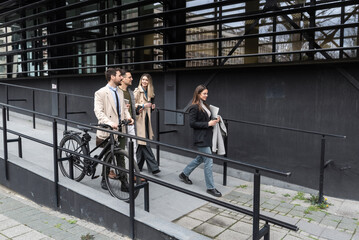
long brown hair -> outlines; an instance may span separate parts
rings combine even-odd
[[[202,85],[198,85],[195,90],[193,95],[192,104],[195,105],[195,104],[199,106],[198,107],[200,111],[204,111],[204,110],[200,103],[200,95],[203,91],[207,89],[208,91],[207,87],[201,84]],[[205,106],[209,109],[209,107],[207,103],[203,102]]]
[[[151,75],[147,73],[146,73],[142,75],[140,79],[138,88],[142,87],[142,79],[143,77],[147,77],[148,81],[147,91],[148,97],[149,98],[153,98],[155,97],[154,88]]]

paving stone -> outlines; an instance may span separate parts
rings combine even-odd
[[[32,231],[32,229],[26,226],[22,225],[18,225],[13,227],[12,227],[2,231],[2,234],[10,238],[21,235],[28,232]]]
[[[324,218],[320,223],[321,225],[333,227],[334,229],[337,228],[337,227],[339,223],[336,221],[331,220],[326,218]]]
[[[214,238],[214,237],[218,235],[226,229],[224,228],[210,224],[206,223],[204,223],[193,230],[203,235]]]
[[[206,221],[216,215],[218,213],[213,213],[205,211],[200,210],[196,210],[187,215],[189,216],[196,219],[204,221]]]
[[[5,229],[10,228],[15,226],[20,225],[20,223],[12,219],[6,219],[8,220],[1,221],[0,224],[0,231],[4,230]]]
[[[313,235],[318,236],[320,236],[322,232],[327,228],[323,227],[322,227],[318,224],[312,223],[308,223],[308,222],[304,220],[300,220],[297,224],[297,225],[301,230]]]
[[[244,240],[251,239],[251,236],[249,235],[234,231],[230,230],[227,230],[225,231],[215,238],[217,240],[229,240],[229,239]]]
[[[234,225],[230,227],[231,230],[242,233],[247,234],[251,234],[252,232],[252,228],[253,230],[252,224],[247,223],[242,221],[235,223]]]
[[[279,212],[287,214],[287,213],[291,211],[291,209],[286,208],[280,206],[282,205],[280,205],[278,206],[274,209],[274,210]]]
[[[211,204],[208,204],[204,206],[199,209],[212,213],[216,213],[214,214],[220,213],[226,210],[224,209],[226,208],[222,208],[210,205]]]
[[[11,238],[8,238],[1,234],[1,231],[0,234],[0,240],[9,240]]]
[[[323,233],[319,236],[330,240],[350,240],[352,236],[352,234],[350,234],[343,232],[339,232],[339,231],[327,228],[322,232]]]
[[[357,227],[358,226],[354,223],[345,223],[341,222],[337,227],[337,228],[351,230],[349,231],[354,231]]]
[[[218,215],[215,216],[207,221],[207,223],[208,223],[225,228],[227,228],[232,225],[236,222],[237,222],[237,220],[232,218],[222,216]]]
[[[359,240],[359,233],[357,230],[356,234],[354,234],[351,240]]]
[[[275,206],[277,205],[274,205],[270,204],[266,202],[262,204],[261,207],[262,208],[272,210],[277,207]]]
[[[320,223],[323,219],[324,218],[320,216],[312,213],[308,214],[307,214],[303,217],[305,218],[309,220],[309,221],[313,221],[317,223]]]
[[[288,231],[280,230],[281,229],[276,230],[272,229],[270,231],[270,239],[281,239],[288,234]]]
[[[232,212],[230,213],[224,212],[220,213],[219,215],[227,217],[238,220],[242,219],[244,216],[243,214],[237,214],[237,212]]]
[[[202,221],[188,217],[187,218],[186,216],[182,218],[175,222],[175,223],[188,229],[192,229],[191,230],[196,227],[203,223]]]
[[[38,239],[42,239],[47,237],[47,236],[43,234],[33,230],[31,231],[26,233],[19,236],[12,238],[15,240],[27,240],[31,239],[33,240]]]
[[[285,236],[283,239],[284,240],[302,240],[303,238],[299,236],[295,236],[290,233],[286,235]]]
[[[303,211],[291,210],[292,211],[288,212],[288,215],[290,215],[302,218],[303,216],[304,218],[305,214]]]

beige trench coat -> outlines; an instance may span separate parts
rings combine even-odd
[[[98,124],[106,124],[111,125],[119,122],[116,108],[116,104],[110,89],[106,86],[95,92],[94,108],[94,112],[98,120]],[[118,91],[119,95],[119,99],[121,108],[121,120],[130,119],[131,117],[125,105],[124,99],[122,91]],[[109,136],[109,133],[102,131],[97,131],[97,138],[104,139]],[[125,132],[125,126],[122,126],[122,132]]]
[[[151,121],[151,108],[145,108],[136,118],[136,124],[137,136],[141,137],[146,138],[145,119],[146,113],[147,113],[149,120],[149,130],[148,128],[149,134],[149,139],[153,139],[154,134],[153,133]],[[134,95],[136,104],[135,105],[136,107],[143,104],[149,103],[151,102],[151,98],[147,99],[142,88],[136,88],[134,91]],[[141,145],[146,145],[146,142],[138,140],[138,144]]]

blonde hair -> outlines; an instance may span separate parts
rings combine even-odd
[[[143,77],[147,77],[148,80],[147,93],[148,98],[153,98],[155,97],[154,88],[151,75],[147,73],[146,73],[142,75],[140,79],[138,88],[142,87],[142,79]]]

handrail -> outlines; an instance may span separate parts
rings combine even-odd
[[[16,84],[12,84],[0,82],[0,86],[1,85],[7,86],[20,88],[34,90],[41,91],[45,92],[58,94],[63,95],[78,97],[86,98],[90,99],[94,99],[94,97],[87,96],[76,94],[62,92],[58,91],[50,90],[43,89],[30,87],[17,85]]]
[[[0,103],[2,107],[3,125],[4,147],[5,155],[7,155],[7,132],[11,132],[6,128],[6,111],[10,108],[39,115],[53,120],[52,131],[53,129],[53,145],[52,143],[54,159],[54,177],[56,200],[56,206],[59,207],[60,197],[59,199],[58,174],[58,161],[57,150],[59,149],[72,152],[74,154],[91,160],[98,161],[98,160],[82,154],[58,147],[57,132],[57,120],[64,121],[94,129],[100,129],[103,131],[126,137],[130,139],[129,148],[130,170],[129,168],[130,194],[130,203],[131,235],[133,239],[135,234],[134,221],[134,215],[135,209],[133,192],[134,188],[133,176],[141,177],[161,185],[200,199],[249,215],[253,216],[253,239],[258,239],[262,236],[268,237],[270,227],[268,222],[284,227],[288,229],[297,231],[298,227],[267,216],[260,215],[259,201],[260,197],[260,171],[272,173],[279,175],[288,177],[291,173],[286,173],[249,164],[244,164],[238,161],[203,153],[167,144],[162,143],[116,131],[104,129],[54,116],[25,109],[7,104]],[[181,188],[175,185],[138,173],[133,173],[133,164],[130,162],[133,161],[133,143],[132,139],[136,139],[164,146],[182,151],[215,158],[238,165],[244,165],[255,170],[254,177],[253,211],[230,204],[186,189]],[[22,136],[47,145],[50,144],[21,133]],[[261,219],[267,222],[261,230],[259,224],[260,219]],[[121,171],[125,170],[119,167],[109,164],[101,162],[101,164],[109,165]],[[5,171],[7,176],[8,172],[7,167],[7,157],[5,157]],[[15,134],[21,134],[14,131],[10,130]]]
[[[223,120],[228,120],[226,121],[241,123],[258,126],[273,128],[282,130],[286,130],[291,131],[305,133],[309,134],[325,136],[337,138],[341,138],[345,139],[347,137],[344,135],[340,135],[328,133],[318,132],[317,131],[305,130],[296,128],[284,127],[276,125],[267,124],[255,122],[240,120],[236,120],[228,118],[223,118]],[[160,110],[171,112],[175,112],[184,114],[188,114],[188,111],[176,110],[161,108],[157,108]]]
[[[149,142],[150,143],[177,150],[204,156],[217,159],[226,162],[244,167],[249,168],[263,172],[274,174],[281,176],[285,176],[286,177],[292,174],[289,172],[283,172],[262,167],[247,163],[215,155],[208,154],[193,150],[188,149],[181,147],[148,139],[124,133],[119,133],[116,131],[105,129],[74,121],[66,119],[59,117],[53,116],[43,113],[41,113],[26,109],[14,106],[7,104],[0,103],[0,105],[5,107],[23,111],[29,113],[34,113],[40,116],[61,121],[66,121],[73,124],[88,127],[94,129],[99,130],[110,133],[117,134],[132,139]]]

